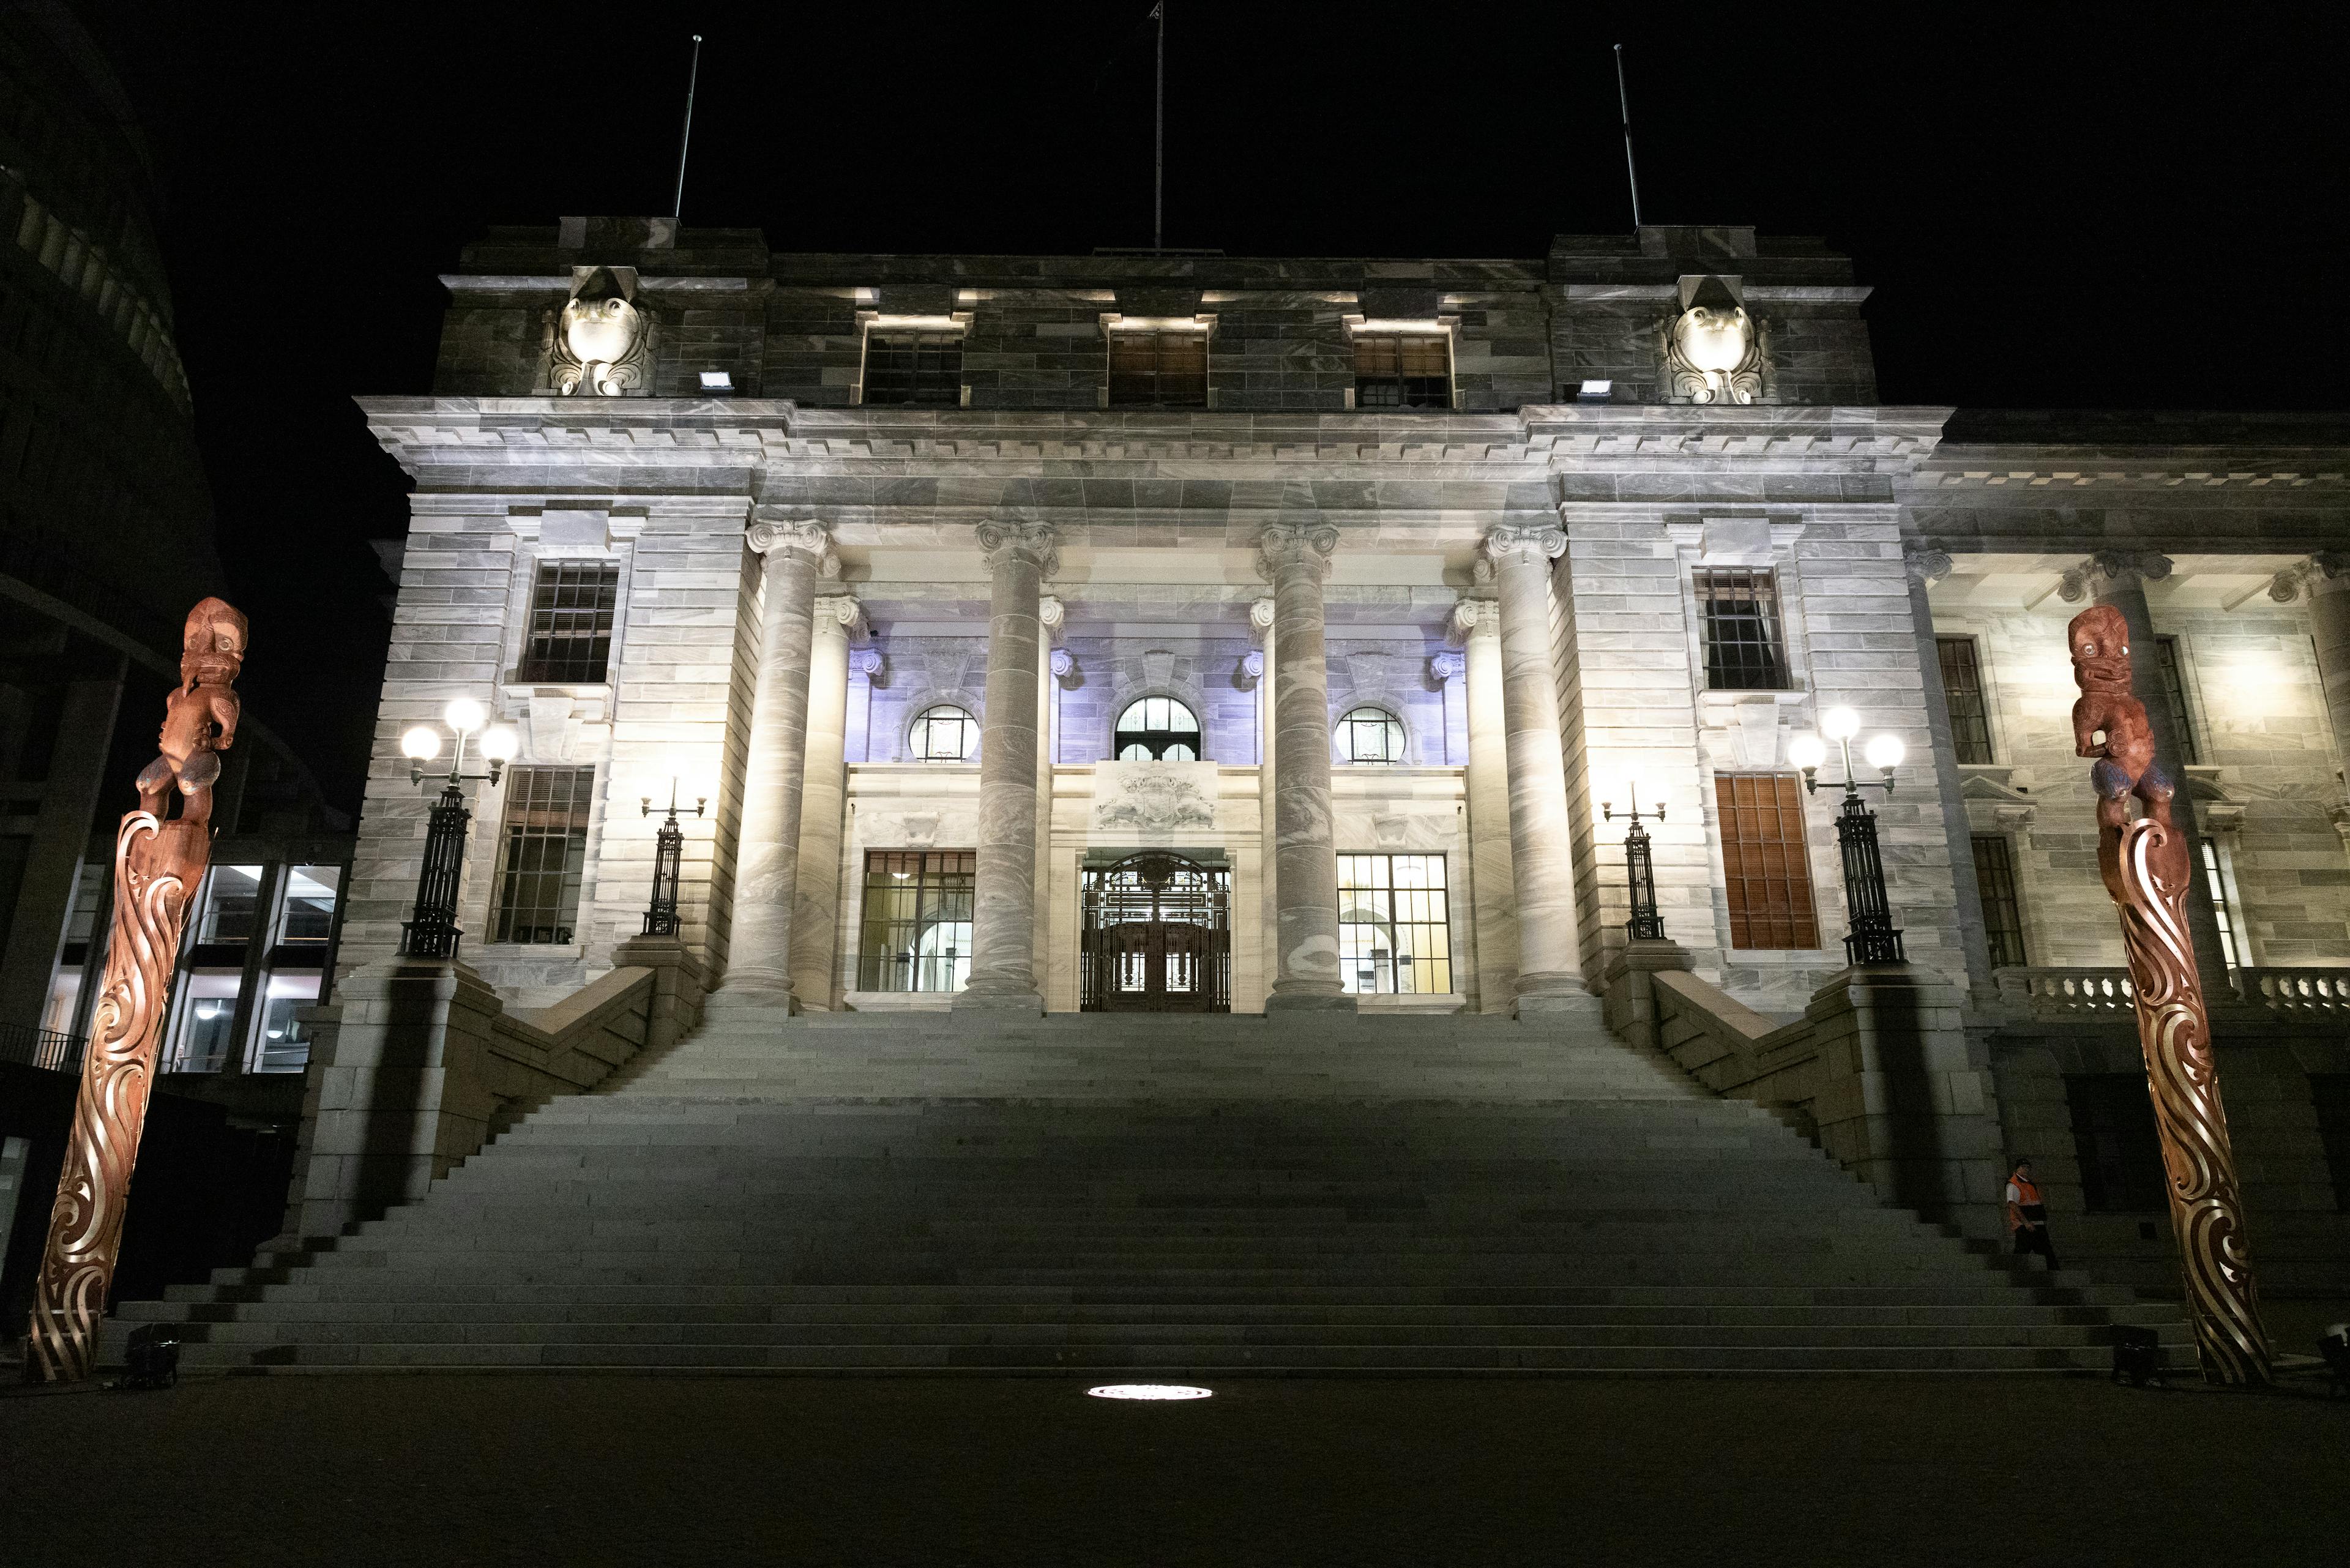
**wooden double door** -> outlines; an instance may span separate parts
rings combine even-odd
[[[1199,925],[1159,921],[1129,921],[1109,927],[1101,933],[1106,972],[1100,999],[1103,1011],[1198,1012],[1221,1011],[1212,971],[1216,963],[1212,931]]]

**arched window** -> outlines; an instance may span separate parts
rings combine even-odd
[[[1339,751],[1347,761],[1356,763],[1401,763],[1406,760],[1404,726],[1392,714],[1378,707],[1365,706],[1350,710],[1339,722]]]
[[[1166,697],[1149,697],[1132,702],[1120,715],[1114,729],[1113,755],[1119,761],[1151,760],[1200,761],[1201,737],[1199,722],[1190,709],[1180,701]]]
[[[926,708],[914,721],[910,732],[910,754],[916,761],[968,761],[978,747],[980,725],[965,709],[947,703]]]

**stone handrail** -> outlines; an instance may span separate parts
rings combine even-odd
[[[2117,967],[2018,967],[1995,971],[2002,995],[2039,1019],[2103,1017],[2127,1019],[2134,1014],[2134,994],[2126,971]],[[2282,1013],[2350,1014],[2350,968],[2247,968],[2230,971],[2229,982],[2237,1002]]]

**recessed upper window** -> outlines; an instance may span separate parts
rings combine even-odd
[[[1382,332],[1358,334],[1354,340],[1356,369],[1356,406],[1359,409],[1389,408],[1450,409],[1451,398],[1449,336],[1441,334],[1400,334]]]
[[[1118,761],[1159,760],[1189,762],[1200,760],[1201,732],[1195,714],[1180,701],[1161,696],[1135,701],[1120,714],[1114,731],[1113,753]]]
[[[1208,332],[1201,328],[1163,329],[1125,328],[1108,332],[1108,405],[1113,408],[1207,409]]]
[[[980,732],[978,722],[965,708],[943,703],[923,710],[914,721],[910,734],[910,753],[914,761],[962,762],[969,760],[977,750]]]
[[[525,682],[599,683],[607,680],[617,602],[618,565],[593,561],[543,562],[538,567],[533,594],[530,625],[519,676]]]
[[[1716,568],[1698,570],[1694,582],[1703,619],[1708,687],[1716,691],[1784,690],[1790,687],[1774,576],[1771,569]]]
[[[1339,751],[1347,762],[1361,764],[1399,763],[1405,762],[1405,728],[1395,716],[1378,707],[1363,706],[1349,711],[1339,722]]]
[[[867,334],[862,401],[868,405],[961,406],[963,335],[961,331],[916,331],[876,328]]]

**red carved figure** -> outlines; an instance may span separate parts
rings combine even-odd
[[[246,647],[248,626],[244,616],[220,599],[208,597],[192,608],[184,625],[181,685],[168,700],[166,718],[160,732],[160,755],[141,771],[136,782],[143,809],[161,819],[170,817],[166,795],[175,782],[184,802],[180,816],[201,826],[209,823],[211,789],[222,772],[217,753],[233,746],[242,704],[234,688]]]
[[[2133,693],[2127,623],[2120,609],[2101,603],[2076,614],[2067,628],[2075,680],[2083,694],[2071,711],[2077,756],[2101,759],[2091,774],[2099,800],[2098,818],[2102,827],[2117,830],[2128,820],[2125,799],[2136,794],[2147,814],[2168,828],[2174,784],[2158,765],[2155,742],[2145,706]]]

